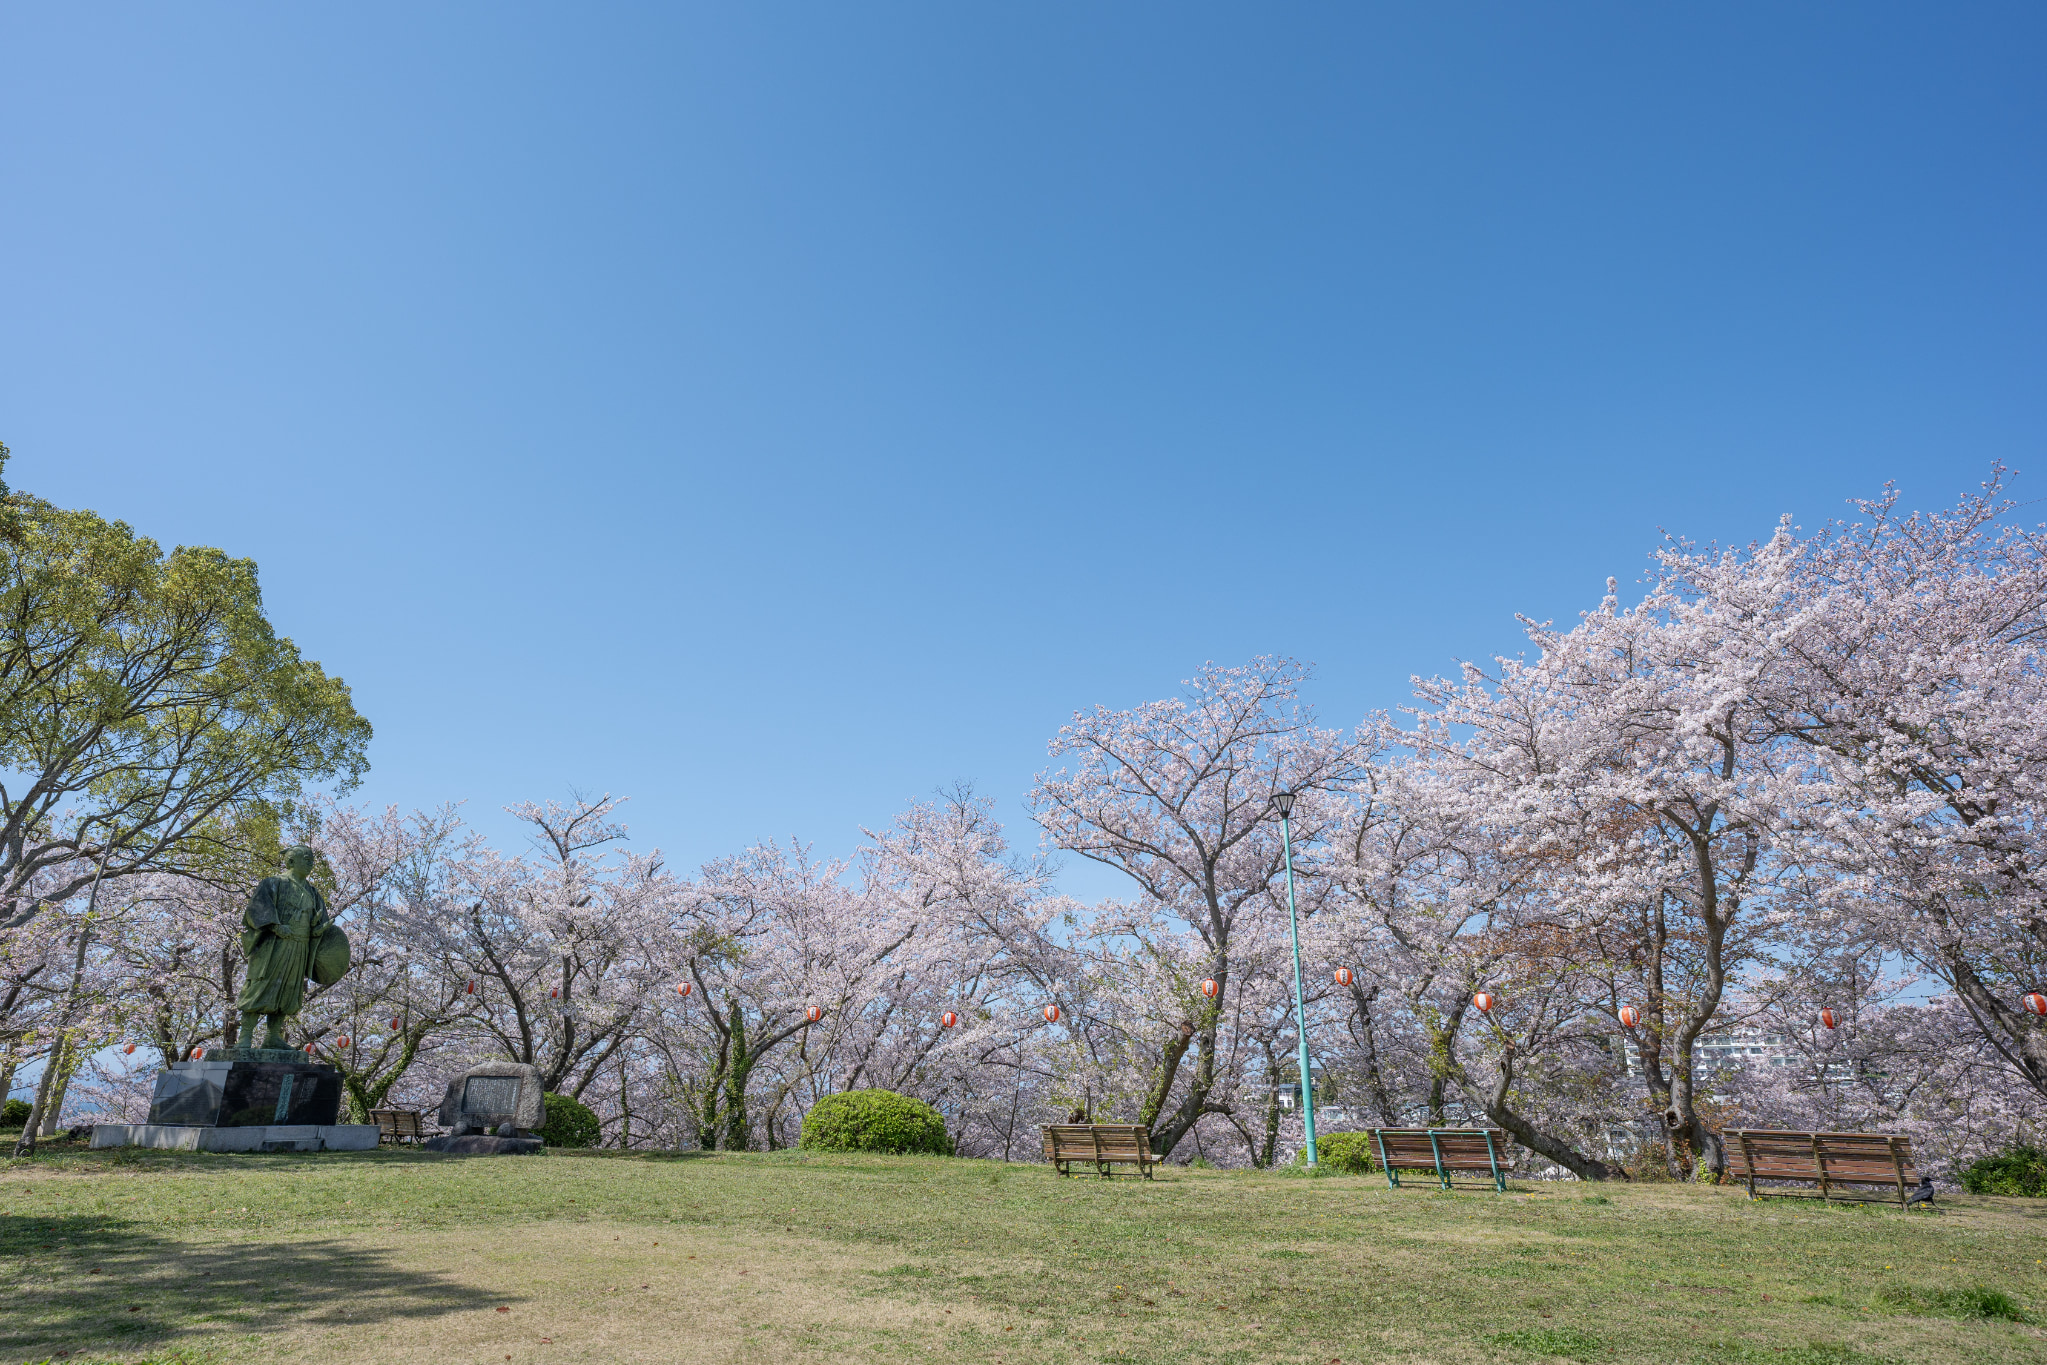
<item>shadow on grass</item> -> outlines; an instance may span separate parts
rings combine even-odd
[[[40,1217],[0,1213],[0,1259],[13,1265],[18,1276],[0,1320],[0,1360],[34,1360],[114,1347],[118,1350],[227,1333],[260,1333],[298,1327],[430,1320],[452,1313],[494,1307],[505,1299],[482,1296],[470,1286],[394,1265],[384,1248],[332,1238],[282,1241],[248,1240],[198,1247],[121,1220],[93,1215]]]

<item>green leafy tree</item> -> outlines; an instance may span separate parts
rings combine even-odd
[[[0,930],[12,929],[83,889],[101,866],[109,880],[141,873],[191,871],[223,858],[216,844],[237,807],[261,801],[290,803],[310,781],[352,786],[365,770],[370,726],[353,708],[348,688],[274,632],[264,612],[254,563],[204,546],[164,550],[122,523],[15,492],[0,493]]]

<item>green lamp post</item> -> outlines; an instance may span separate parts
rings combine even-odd
[[[1281,818],[1290,928],[1292,943],[1298,1041],[1298,1053],[1304,1127],[1304,1155],[1306,1164],[1312,1168],[1318,1164],[1315,1135],[1312,1075],[1305,1026],[1305,1009],[1293,872],[1291,860],[1290,816],[1297,797],[1291,791],[1274,794],[1270,802]]]

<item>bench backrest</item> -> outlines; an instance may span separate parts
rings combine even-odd
[[[1433,1170],[1439,1165],[1445,1170],[1482,1170],[1490,1172],[1506,1161],[1505,1133],[1499,1130],[1405,1129],[1368,1129],[1374,1153],[1391,1168]]]
[[[1724,1136],[1731,1175],[1741,1178],[1819,1179],[1823,1171],[1826,1179],[1848,1183],[1894,1183],[1901,1178],[1905,1183],[1916,1184],[1920,1176],[1914,1166],[1909,1137],[1862,1133],[1814,1133],[1783,1130],[1730,1130]]]
[[[417,1112],[397,1110],[372,1110],[370,1116],[378,1125],[381,1136],[406,1137],[422,1137],[421,1117]]]
[[[1149,1129],[1141,1125],[1049,1125],[1044,1129],[1049,1160],[1069,1160],[1151,1161]]]

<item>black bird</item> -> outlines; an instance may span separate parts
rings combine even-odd
[[[1933,1203],[1934,1188],[1930,1176],[1922,1176],[1917,1188],[1911,1193],[1906,1201],[1906,1208],[1923,1203],[1931,1207]]]

